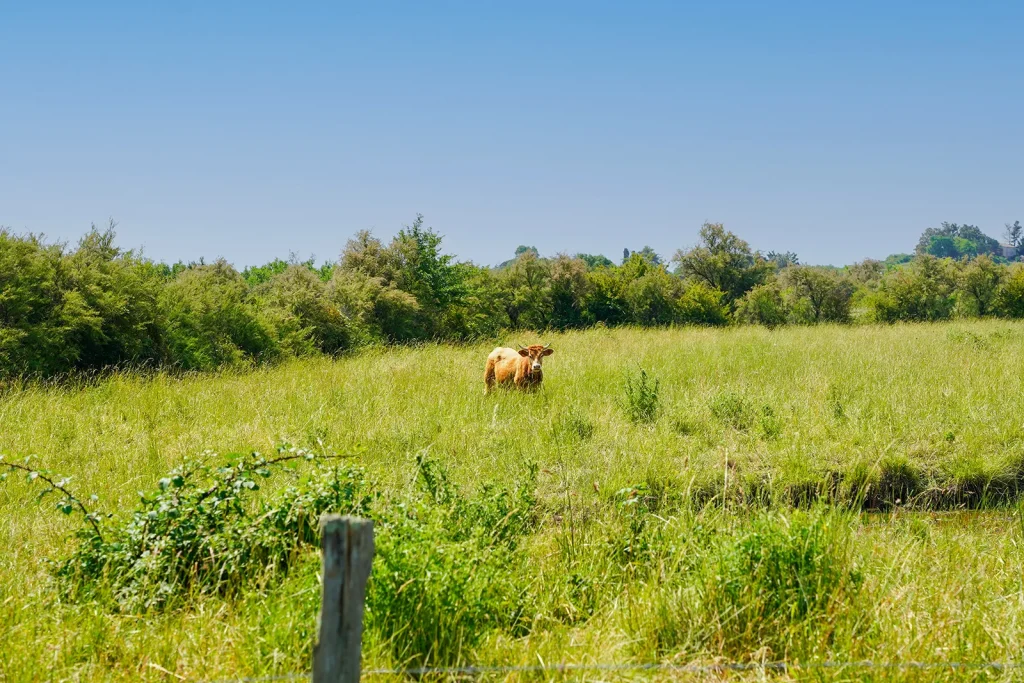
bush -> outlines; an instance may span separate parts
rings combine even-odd
[[[762,325],[770,329],[786,323],[789,315],[789,311],[778,285],[773,282],[768,284],[758,285],[751,289],[738,304],[736,314],[737,320],[745,323]]]
[[[879,289],[870,301],[876,320],[883,322],[912,321],[934,321],[948,318],[951,314],[955,303],[954,293],[955,275],[951,264],[931,256],[917,256],[910,267],[894,271],[883,279]]]
[[[701,282],[691,282],[684,289],[676,304],[676,322],[687,324],[713,326],[720,326],[728,323],[728,308],[724,301],[725,294],[720,290],[711,287]]]
[[[993,307],[995,314],[1010,318],[1024,318],[1024,266],[1016,265],[1010,269],[1006,276],[1002,280],[996,292]]]
[[[327,286],[320,277],[305,264],[292,264],[271,278],[257,290],[257,295],[263,308],[277,320],[278,339],[284,349],[295,355],[304,355],[317,351],[332,355],[353,346],[353,336],[348,319],[327,297]]]
[[[172,362],[186,369],[206,370],[249,362],[274,359],[280,352],[274,328],[249,299],[247,286],[238,271],[221,259],[212,265],[201,265],[184,270],[164,288],[159,299],[160,309],[165,321],[167,344]]]
[[[656,422],[660,411],[660,383],[658,379],[650,376],[642,367],[636,375],[627,375],[625,383],[625,397],[623,408],[629,421],[635,424]]]
[[[78,532],[79,544],[71,556],[56,565],[56,576],[71,599],[108,599],[120,610],[137,611],[175,607],[193,596],[208,594],[227,595],[286,570],[303,547],[317,547],[319,516],[327,511],[366,515],[371,501],[360,468],[320,466],[296,484],[287,488],[269,502],[254,503],[260,480],[271,477],[275,468],[287,462],[317,459],[316,455],[282,447],[277,456],[269,459],[257,453],[224,456],[207,455],[199,460],[185,463],[159,482],[158,490],[141,495],[138,507],[125,519],[94,517],[95,525],[87,525]]]

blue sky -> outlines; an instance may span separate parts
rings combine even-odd
[[[703,220],[720,221],[761,250],[795,250],[805,262],[840,264],[912,249],[921,230],[945,220],[974,223],[998,238],[1005,222],[1024,218],[1024,3],[1016,2],[449,2],[295,3],[231,2],[56,3],[0,1],[0,225],[74,241],[94,222],[118,221],[119,242],[161,260],[224,257],[242,267],[294,252],[333,260],[352,233],[366,227],[385,239],[421,212],[459,258],[499,263],[525,242],[550,255],[560,251],[620,254],[648,244],[665,255],[694,243]]]

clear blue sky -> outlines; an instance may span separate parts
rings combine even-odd
[[[623,249],[650,245],[665,255],[693,243],[703,220],[722,221],[758,249],[795,250],[805,262],[840,264],[912,249],[921,230],[945,220],[974,223],[998,238],[1005,222],[1024,218],[1024,2],[480,2],[265,3],[261,2],[0,2],[0,225],[74,241],[94,222],[119,221],[119,242],[161,260],[225,257],[241,267],[296,252],[333,260],[352,233],[367,227],[386,239],[421,211],[460,258],[496,264],[525,242],[545,253],[586,251],[619,258]]]

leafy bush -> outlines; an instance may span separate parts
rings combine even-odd
[[[389,504],[382,512],[373,576],[369,586],[367,609],[368,629],[385,642],[396,662],[405,666],[452,665],[466,662],[483,637],[496,628],[516,632],[526,628],[525,611],[529,585],[524,583],[523,558],[517,551],[520,538],[533,527],[536,501],[533,492],[537,470],[532,466],[526,484],[511,490],[486,484],[476,497],[468,498],[453,486],[443,468],[431,460],[421,457],[417,460],[419,468],[419,496],[411,500]]]
[[[263,307],[277,319],[278,338],[282,346],[294,355],[303,355],[316,351],[331,354],[336,353],[352,346],[353,337],[348,320],[327,296],[327,286],[321,278],[305,264],[293,264],[271,278],[256,291]]]
[[[724,301],[725,294],[720,290],[711,287],[702,282],[691,282],[684,289],[676,304],[676,321],[681,323],[698,325],[719,326],[727,324],[728,320],[728,308]]]
[[[78,531],[79,544],[71,555],[56,566],[56,574],[68,597],[109,599],[119,609],[135,611],[173,607],[195,594],[232,594],[247,585],[286,570],[301,548],[318,546],[319,516],[326,511],[367,515],[371,500],[360,468],[320,466],[267,502],[254,501],[261,480],[272,476],[274,469],[288,462],[322,458],[311,453],[282,447],[278,455],[270,459],[259,454],[219,456],[208,454],[201,459],[185,463],[159,482],[158,490],[141,495],[138,507],[125,519],[93,516],[93,522]]]
[[[789,313],[788,307],[783,299],[781,291],[775,282],[754,286],[738,303],[736,315],[738,320],[745,323],[762,325],[770,329],[786,323]]]
[[[954,268],[949,262],[925,255],[915,258],[910,268],[893,271],[882,280],[879,290],[871,300],[875,318],[881,322],[912,321],[934,321],[948,318],[951,314],[955,303],[954,293],[956,280]]]
[[[660,403],[660,380],[649,375],[642,367],[637,374],[627,375],[624,388],[625,392],[625,399],[623,403],[623,409],[628,419],[635,424],[646,423],[652,423],[657,420],[661,408]]]
[[[185,369],[205,370],[252,361],[273,359],[280,353],[274,328],[249,299],[247,286],[238,271],[221,259],[212,265],[203,265],[183,270],[161,293],[159,304],[165,322],[167,343],[174,361]]]

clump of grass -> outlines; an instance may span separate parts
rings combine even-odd
[[[826,406],[829,414],[835,419],[839,421],[846,420],[847,416],[846,409],[844,403],[844,396],[842,391],[834,385],[829,385],[826,395]]]
[[[552,422],[552,433],[556,441],[564,443],[575,443],[589,440],[595,432],[595,425],[586,415],[576,409],[571,409],[557,415]]]
[[[779,436],[782,431],[782,421],[771,406],[763,406],[758,419],[758,425],[762,436],[767,439],[773,439]]]
[[[743,396],[734,392],[726,392],[718,395],[711,402],[710,409],[713,416],[725,425],[741,431],[746,431],[756,423],[756,413],[750,402]]]
[[[395,661],[404,666],[442,666],[466,663],[476,646],[494,629],[520,634],[527,626],[526,605],[529,583],[519,546],[521,538],[532,529],[536,502],[533,491],[537,469],[532,467],[524,483],[513,489],[485,485],[476,497],[467,497],[452,484],[445,469],[435,461],[419,457],[419,498],[391,505],[383,514],[368,602],[368,626],[385,644]]]
[[[698,425],[692,420],[684,416],[676,416],[671,423],[673,431],[680,436],[688,436],[693,434],[698,430]]]
[[[661,410],[660,397],[660,383],[659,379],[648,374],[646,370],[641,368],[638,373],[627,375],[624,388],[625,394],[623,409],[629,421],[635,424],[647,424],[655,422],[658,418]]]
[[[661,652],[669,653],[682,646],[702,649],[712,643],[726,656],[741,657],[760,649],[780,653],[795,647],[808,647],[832,630],[846,608],[855,600],[864,578],[853,562],[849,517],[832,510],[817,508],[809,511],[763,512],[749,519],[711,525],[716,532],[696,536],[705,540],[688,548],[689,555],[671,593],[659,601],[653,635]]]

